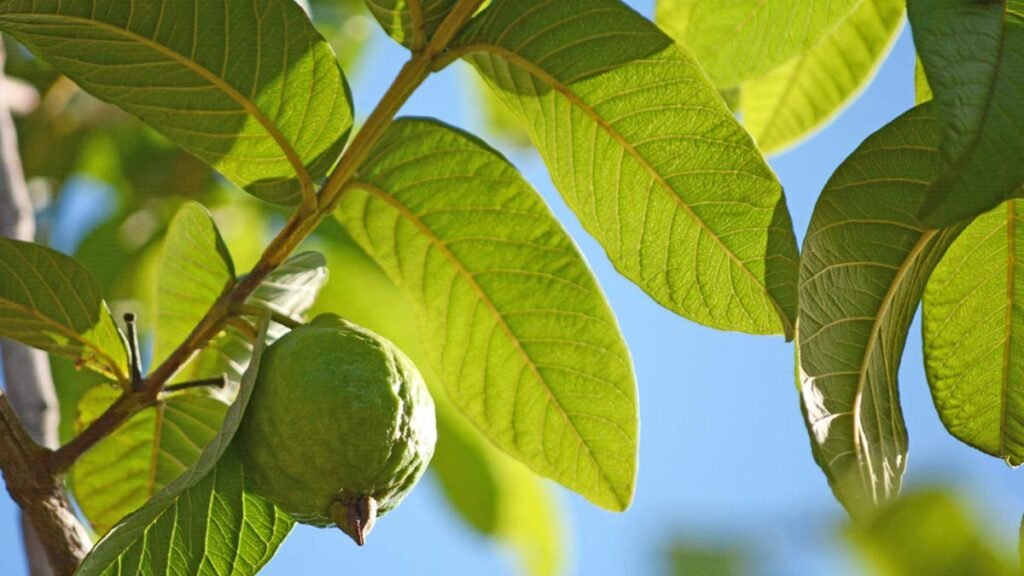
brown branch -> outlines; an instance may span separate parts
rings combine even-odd
[[[71,576],[90,548],[89,539],[66,499],[62,480],[45,467],[49,450],[35,443],[21,424],[5,394],[0,390],[0,464],[9,494],[22,510],[24,517],[29,519],[40,546],[45,552],[54,574]]]

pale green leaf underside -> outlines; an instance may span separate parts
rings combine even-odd
[[[742,84],[740,107],[744,124],[764,152],[776,152],[797,142],[828,122],[868,84],[896,39],[904,9],[904,0],[863,0],[857,8],[815,46],[765,75]]]
[[[313,305],[320,291],[328,280],[328,271],[323,255],[315,252],[304,252],[291,257],[267,276],[247,300],[247,304],[256,305],[301,321],[304,315]],[[228,326],[176,375],[177,380],[208,378],[225,375],[230,386],[217,396],[228,398],[232,397],[251,358],[252,342],[234,326]],[[288,331],[283,327],[273,322],[268,331],[268,345]]]
[[[781,186],[756,147],[696,65],[653,25],[616,0],[583,0],[579,2],[523,1],[494,3],[459,39],[453,53],[464,56],[483,74],[499,96],[522,121],[547,164],[557,188],[591,234],[598,239],[617,268],[661,304],[686,317],[711,327],[764,334],[791,334],[796,310],[797,247]]]
[[[144,574],[253,575],[270,559],[293,525],[292,519],[262,498],[246,490],[242,463],[229,447],[244,413],[258,369],[269,319],[261,321],[253,361],[246,373],[237,399],[228,410],[223,425],[192,466],[168,485],[147,504],[121,521],[99,541],[76,572],[77,576]]]
[[[1019,361],[1024,353],[1024,218],[1020,211],[1020,201],[1012,200],[974,220],[951,247],[929,280],[924,298],[923,331],[926,370],[938,413],[952,435],[984,452],[1007,460],[1016,465],[1024,463],[1024,365]]]
[[[227,408],[225,404],[211,398],[199,396],[179,396],[139,413],[108,437],[87,452],[73,467],[71,477],[76,500],[95,531],[103,535],[122,518],[142,505],[196,461],[202,449],[216,434]],[[100,415],[120,394],[116,388],[101,386],[89,391],[79,404],[79,417],[76,422],[79,429]]]
[[[897,494],[906,462],[906,433],[898,398],[897,373],[907,333],[928,277],[960,229],[941,231],[927,230],[916,220],[916,205],[942,169],[938,149],[938,124],[933,111],[926,106],[913,109],[866,140],[836,171],[818,200],[804,245],[800,274],[799,367],[804,408],[816,459],[825,472],[839,501],[855,516]]]
[[[237,184],[264,200],[281,204],[297,203],[303,187],[312,191],[317,180],[324,177],[337,159],[353,121],[347,86],[332,51],[293,0],[262,0],[254,3],[225,0],[94,0],[88,1],[10,0],[0,3],[0,29],[14,36],[89,92],[141,118],[177,144],[207,162]]]
[[[427,120],[402,120],[391,126],[340,204],[338,214],[344,226],[423,310],[427,351],[456,404],[491,440],[541,474],[553,478],[603,507],[622,511],[632,499],[636,470],[638,428],[636,390],[630,357],[609,306],[579,252],[536,193],[506,160],[481,142],[455,130]]]
[[[657,0],[657,22],[670,35],[691,51],[717,86],[729,87],[764,74],[813,47],[853,10],[862,0],[729,0]]]
[[[428,40],[450,11],[455,4],[455,0],[366,0],[367,7],[388,34],[397,41],[407,47],[412,46],[413,41],[419,33],[418,41],[423,42]]]
[[[190,201],[184,204],[172,220],[165,239],[159,266],[156,301],[157,309],[157,326],[153,358],[160,363],[186,338],[224,291],[236,278],[231,257],[208,210],[199,203]]]
[[[942,138],[940,149],[948,166],[923,203],[922,218],[931,226],[938,227],[991,210],[1016,193],[1024,182],[1024,137],[1024,108],[1020,105],[1024,87],[1024,0],[965,2],[961,0],[910,0],[908,7],[916,44],[942,119]]]
[[[105,301],[101,298],[99,285],[91,273],[70,257],[40,245],[0,238],[0,335],[46,351],[68,357],[110,378],[126,382],[127,360],[126,348]]]

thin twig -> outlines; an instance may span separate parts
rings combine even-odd
[[[254,316],[259,317],[269,313],[272,321],[290,329],[298,328],[304,324],[302,321],[259,305],[249,304],[242,304],[232,308],[232,313],[239,316]]]
[[[141,356],[135,314],[131,313],[125,313],[123,317],[125,323],[129,348],[130,374],[132,390],[137,392],[142,389],[143,377],[141,366]]]
[[[190,381],[168,385],[164,387],[164,392],[174,392],[203,387],[208,387],[223,388],[227,386],[227,376],[223,374],[217,377]]]

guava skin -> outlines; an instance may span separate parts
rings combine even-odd
[[[247,482],[253,491],[268,499],[300,522],[324,527],[335,523],[361,545],[376,518],[395,508],[419,480],[433,455],[436,433],[434,405],[419,371],[397,347],[377,334],[334,315],[321,315],[306,325],[293,330],[265,349],[255,386],[238,433]]]

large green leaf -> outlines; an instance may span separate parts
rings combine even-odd
[[[791,335],[796,311],[797,248],[782,189],[758,150],[696,64],[652,24],[616,0],[582,0],[575,2],[523,1],[494,3],[465,30],[451,53],[468,58],[525,125],[548,166],[556,186],[590,232],[598,239],[617,268],[664,306],[695,321],[720,329]]]
[[[269,320],[265,319],[261,324],[252,363],[246,372],[238,397],[229,409],[221,428],[193,465],[144,506],[123,520],[98,542],[75,574],[80,576],[138,574],[253,575],[270,559],[293,525],[292,519],[265,500],[247,490],[243,466],[239,458],[229,446],[244,413],[258,370]]]
[[[800,271],[799,372],[803,405],[816,460],[826,473],[838,499],[855,516],[897,494],[906,462],[907,446],[897,387],[897,373],[908,330],[929,275],[961,228],[940,231],[925,229],[916,218],[916,205],[942,169],[938,147],[938,121],[928,104],[910,111],[867,139],[837,170],[819,197],[804,244]]]
[[[630,357],[609,306],[577,249],[539,197],[506,160],[483,143],[456,130],[428,120],[401,120],[391,126],[359,174],[361,179],[346,190],[337,214],[346,228],[423,310],[426,347],[456,406],[496,444],[537,471],[560,482],[607,509],[622,510],[630,504],[635,483],[638,430],[636,390]]]
[[[405,46],[417,48],[422,47],[441,23],[455,4],[455,0],[365,0],[370,11],[390,36]]]
[[[1011,200],[996,209],[977,218],[954,243],[933,273],[925,292],[923,312],[923,331],[926,371],[939,415],[951,434],[970,445],[1017,465],[1024,463],[1024,367],[1019,360],[1024,354],[1024,219],[1019,200]]]
[[[0,30],[9,33],[91,93],[140,117],[174,142],[213,166],[235,183],[267,201],[284,204],[297,203],[303,188],[311,192],[337,160],[353,120],[347,85],[331,50],[293,0],[262,0],[254,3],[223,0],[87,0],[72,2],[56,0],[8,0],[0,4]]]
[[[775,152],[793,144],[825,124],[842,110],[871,79],[895,41],[904,10],[904,0],[864,0],[853,12],[815,46],[765,75],[742,84],[740,107],[744,124],[764,152]]]
[[[158,276],[156,305],[158,326],[155,340],[154,359],[160,363],[187,337],[221,295],[235,280],[234,266],[230,255],[208,210],[197,202],[187,202],[179,210],[170,224],[164,243]]]
[[[915,39],[942,121],[940,148],[947,167],[923,202],[922,218],[929,226],[938,227],[988,211],[1014,195],[1024,183],[1024,137],[1024,109],[1020,104],[1024,88],[1024,0],[997,0],[968,2],[963,0],[908,0],[908,8]]]
[[[523,465],[501,452],[477,432],[473,425],[458,413],[436,373],[431,368],[417,322],[409,320],[416,316],[415,305],[342,231],[331,236],[332,245],[326,248],[332,268],[347,271],[332,278],[313,312],[331,312],[340,314],[385,336],[409,355],[420,368],[429,386],[437,408],[438,424],[438,442],[430,468],[456,512],[472,527],[483,534],[514,549],[519,557],[525,573],[535,576],[547,576],[560,573],[567,554],[562,532],[563,522],[554,498],[542,480]]]
[[[1005,555],[998,552],[992,546],[993,539],[974,515],[949,494],[932,489],[909,494],[881,510],[867,521],[850,527],[846,533],[873,574],[884,576],[1008,576],[1020,574]]]
[[[84,455],[72,469],[71,478],[76,500],[95,531],[103,535],[122,518],[142,505],[195,462],[204,446],[215,436],[228,407],[218,400],[201,396],[178,396],[142,411]],[[99,386],[89,391],[79,404],[79,417],[76,422],[79,430],[100,415],[120,394],[119,390],[106,386]]]
[[[816,45],[859,4],[861,0],[735,0],[725,2],[718,0],[657,0],[657,23],[693,53],[717,86],[730,87],[764,74]]]
[[[93,275],[70,257],[37,244],[0,238],[0,335],[49,352],[71,358],[83,366],[126,384],[127,354],[125,344],[100,293],[99,287]]]

